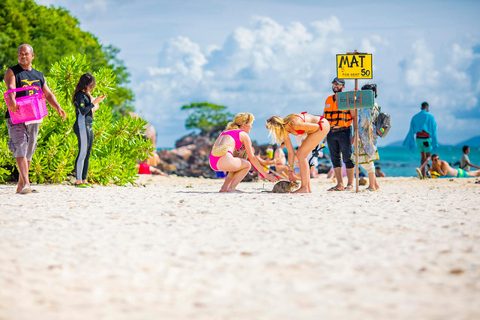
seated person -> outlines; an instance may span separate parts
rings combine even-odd
[[[440,159],[437,154],[433,154],[425,161],[422,167],[425,167],[431,159],[432,161],[432,165],[430,169],[430,173],[434,176],[434,175],[454,177],[460,178],[473,177],[480,177],[480,170],[474,171],[470,171],[468,172],[462,169],[457,169],[453,168],[445,161]],[[421,170],[423,168],[416,168]]]
[[[477,168],[475,169],[480,169],[480,167],[472,164],[469,159],[468,154],[470,153],[470,149],[469,146],[464,146],[462,149],[464,153],[461,158],[460,163],[460,169],[462,169],[468,172],[471,168],[469,167]]]
[[[139,174],[150,174],[157,175],[168,176],[168,174],[155,167],[157,165],[161,162],[160,161],[158,154],[155,152],[153,156],[149,154],[146,160],[136,165],[136,167],[139,171]]]
[[[375,171],[376,169],[376,177],[386,177],[385,173],[381,171],[381,170],[380,166],[376,166]]]

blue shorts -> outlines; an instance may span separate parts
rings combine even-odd
[[[416,140],[417,148],[420,153],[424,152],[425,153],[430,153],[432,150],[432,142],[431,138],[416,138]]]
[[[469,177],[468,173],[464,170],[460,168],[456,169],[458,170],[457,173],[457,178],[467,178]]]

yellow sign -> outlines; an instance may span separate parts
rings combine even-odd
[[[366,54],[359,53],[355,54],[337,54],[337,77],[340,79],[372,79],[373,77],[372,54]]]

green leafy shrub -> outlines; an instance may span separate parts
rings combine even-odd
[[[203,132],[221,129],[223,129],[227,124],[235,115],[225,111],[227,107],[222,105],[218,105],[206,102],[201,102],[199,103],[192,103],[189,105],[185,105],[181,107],[181,110],[186,110],[190,111],[189,117],[186,120],[185,125],[187,129],[196,128],[200,129]]]
[[[59,183],[67,180],[69,175],[73,174],[75,161],[78,150],[77,139],[73,131],[73,125],[75,121],[75,109],[71,102],[73,91],[81,75],[92,70],[84,55],[80,55],[66,57],[54,64],[50,70],[50,77],[46,78],[48,85],[67,114],[67,119],[64,123],[56,111],[48,105],[48,116],[44,118],[39,132],[37,149],[33,157],[30,172],[31,181],[40,183],[47,182]],[[149,139],[144,139],[141,133],[147,122],[139,118],[123,117],[113,121],[112,109],[108,104],[102,103],[99,110],[95,112],[93,125],[94,141],[90,159],[90,164],[88,177],[89,181],[103,185],[113,183],[120,185],[134,182],[137,171],[135,167],[137,159],[144,159],[148,153],[153,151],[153,147]],[[8,132],[5,120],[0,123],[0,183],[10,179],[16,162],[8,150]],[[96,79],[96,87],[92,92],[92,96],[107,94],[106,102],[115,89],[115,74],[111,68],[107,67],[93,73]],[[2,115],[7,111],[5,101],[1,98],[0,111]],[[0,88],[2,96],[6,89],[5,85],[2,81]]]

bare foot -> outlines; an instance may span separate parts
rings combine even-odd
[[[302,187],[297,190],[293,192],[290,193],[311,193],[310,189],[309,191],[308,188],[305,187],[305,188]]]
[[[19,194],[23,188],[24,186],[24,184],[20,185],[19,183],[17,186],[16,193]]]

